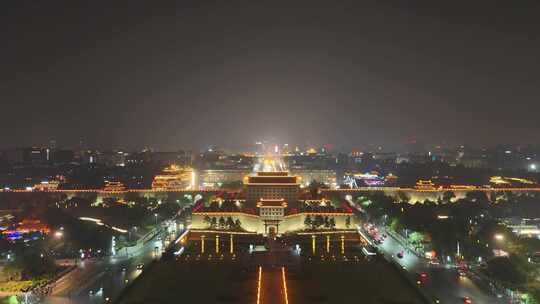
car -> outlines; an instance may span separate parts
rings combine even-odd
[[[463,269],[459,269],[458,272],[459,277],[466,277],[466,273]]]
[[[144,266],[144,264],[138,264],[136,267],[137,270],[142,270]]]
[[[466,304],[473,304],[473,301],[468,297],[464,297],[463,299],[463,303]]]

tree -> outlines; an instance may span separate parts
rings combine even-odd
[[[397,194],[397,195],[399,202],[406,203],[407,203],[411,200],[410,199],[409,195],[406,195],[408,194],[402,191],[398,191]]]
[[[234,227],[234,222],[232,218],[233,217],[227,217],[227,219],[225,225],[227,229],[233,229]]]
[[[351,222],[351,218],[349,215],[346,219],[345,224],[347,229],[350,228]]]
[[[329,219],[329,228],[334,229],[335,229],[336,223],[335,224],[335,220],[333,217]]]
[[[242,229],[241,225],[241,221],[238,219],[236,219],[234,223],[234,227],[236,230],[240,230]]]
[[[203,220],[203,222],[207,224],[207,225],[211,227],[212,225],[212,219],[207,215],[206,215]]]
[[[417,247],[421,246],[424,241],[424,235],[421,233],[416,231],[409,233],[409,241],[416,247]]]
[[[456,197],[454,192],[452,191],[445,191],[443,194],[442,198],[442,202],[445,203],[449,203]]]
[[[9,278],[16,279],[29,280],[51,274],[57,269],[53,259],[47,255],[43,255],[36,250],[29,249],[31,250],[23,250],[15,255],[15,261],[9,265],[5,271],[9,276]]]
[[[487,271],[495,278],[501,281],[514,285],[523,284],[526,280],[525,274],[520,271],[514,258],[511,256],[510,258],[506,257],[497,257],[487,262]]]
[[[226,225],[225,219],[222,217],[220,217],[218,223],[218,227],[221,228],[225,228],[225,223]]]
[[[216,228],[217,224],[217,222],[216,217],[212,217],[211,224],[211,228]]]
[[[390,229],[396,232],[398,232],[403,229],[403,225],[402,224],[399,220],[398,218],[394,218],[391,220]]]
[[[330,224],[329,219],[326,215],[324,218],[324,227],[326,228],[330,228]]]
[[[485,192],[479,191],[471,191],[466,193],[466,200],[479,203],[487,203],[488,201],[487,194],[486,196]]]
[[[324,224],[324,217],[323,219],[322,215],[317,215],[315,218],[314,222],[313,224],[315,228],[318,228]]]
[[[304,224],[307,228],[309,228],[313,229],[313,222],[312,218],[308,215],[305,217]]]

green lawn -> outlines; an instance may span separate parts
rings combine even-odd
[[[17,296],[8,296],[10,297],[0,298],[0,304],[17,304],[19,303],[16,297]]]

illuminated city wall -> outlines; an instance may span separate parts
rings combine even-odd
[[[400,192],[406,194],[409,198],[409,203],[413,204],[418,203],[422,203],[426,200],[435,201],[435,202],[442,198],[444,193],[448,191],[423,191],[407,190],[403,190],[397,191],[394,190],[390,191],[384,191],[385,195],[391,196],[397,198]],[[455,198],[454,200],[465,198],[467,192],[470,192],[467,190],[454,190]]]
[[[323,214],[325,213],[301,213],[293,215],[285,216],[279,225],[279,233],[292,232],[306,229],[305,220],[308,215],[313,219],[318,215],[325,217],[334,218],[335,224],[336,224],[334,228],[339,230],[344,229],[353,229],[357,223],[354,216],[349,214],[335,213]],[[192,218],[191,229],[210,229],[208,223],[204,221],[205,216],[214,217],[218,220],[221,216],[226,220],[229,216],[234,220],[232,221],[240,220],[242,228],[249,232],[255,232],[261,234],[265,233],[264,228],[264,222],[259,216],[241,213],[211,212],[204,212],[200,213],[193,213]],[[349,227],[347,227],[346,222],[348,217],[351,217],[351,221]],[[321,230],[325,230],[322,227]]]

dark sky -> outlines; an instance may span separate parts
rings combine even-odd
[[[76,145],[82,137],[87,145],[135,148],[147,145],[161,149],[198,148],[211,144],[232,148],[270,137],[293,144],[333,144],[337,147],[360,147],[370,143],[393,146],[412,140],[429,143],[490,145],[497,143],[540,143],[540,6],[539,1],[440,1],[282,1],[42,1],[2,0],[0,4],[0,148],[44,143],[53,138],[62,146]]]

